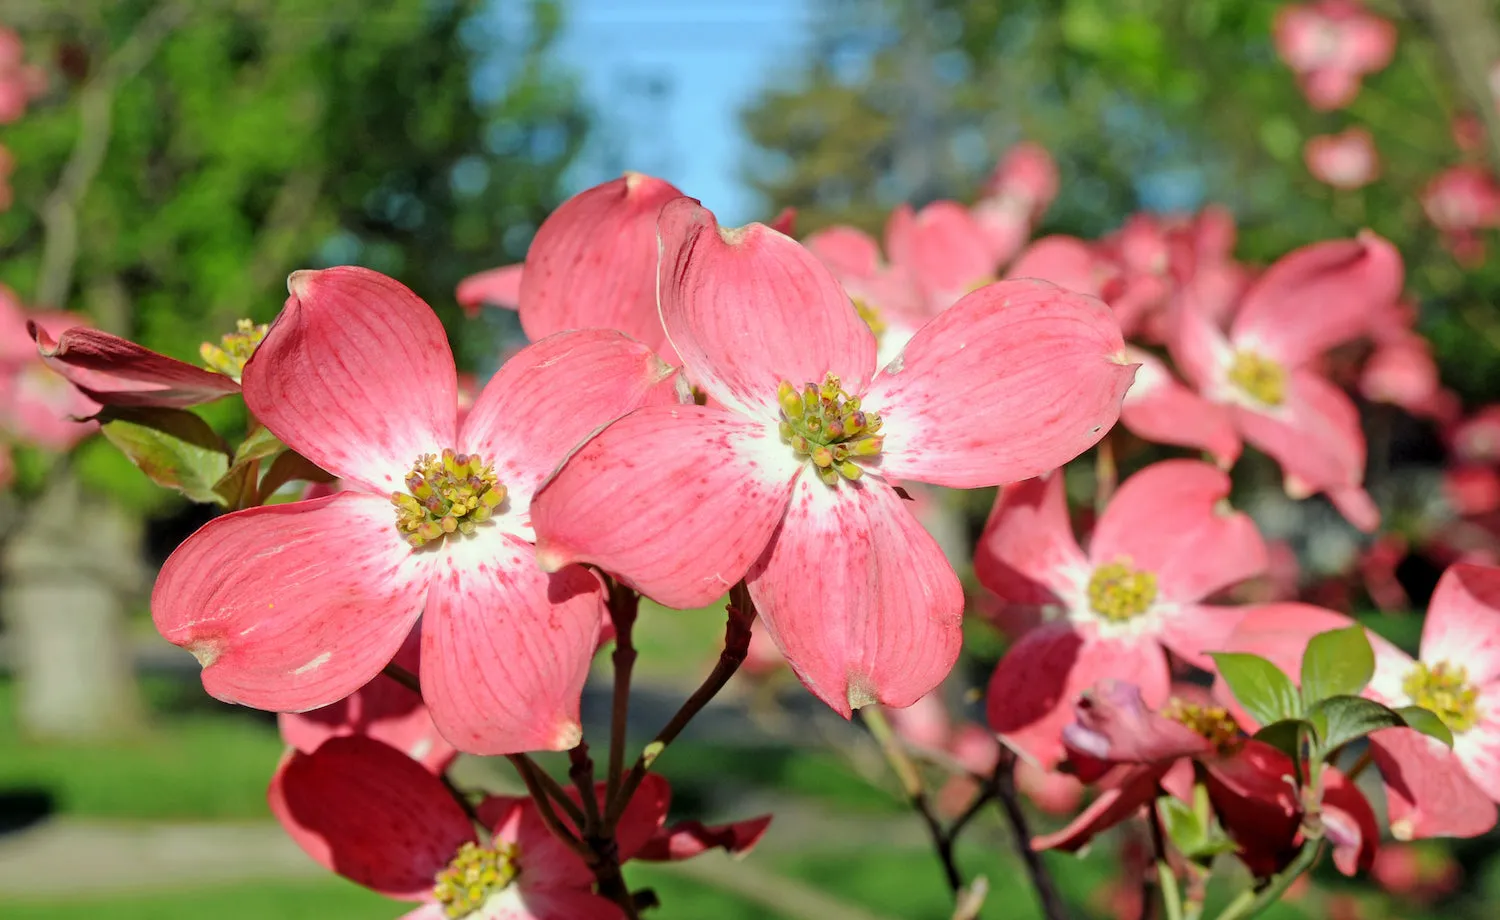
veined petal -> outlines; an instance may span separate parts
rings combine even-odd
[[[1171,687],[1166,658],[1156,642],[1107,639],[1079,630],[1068,622],[1055,622],[1032,630],[1011,646],[995,670],[987,689],[987,719],[991,728],[1001,735],[1003,741],[1045,769],[1055,769],[1066,755],[1061,733],[1074,719],[1074,708],[1082,693],[1107,678],[1136,685],[1147,707],[1158,708],[1167,701]]]
[[[243,376],[244,397],[249,411],[288,446],[332,474],[385,494],[402,488],[405,474],[420,455],[439,452],[455,443],[457,409],[457,379],[452,355],[442,326],[430,307],[399,282],[364,268],[346,266],[316,271],[298,271],[287,280],[291,296],[246,367]]]
[[[1391,834],[1400,841],[1439,836],[1472,837],[1486,833],[1496,825],[1498,811],[1493,801],[1475,782],[1454,753],[1440,742],[1409,729],[1397,728],[1375,732],[1370,737],[1371,750],[1386,789],[1387,811]]]
[[[470,316],[477,315],[480,307],[487,304],[507,309],[518,309],[520,301],[520,289],[524,266],[520,264],[513,264],[492,269],[464,278],[456,288],[456,300]]]
[[[831,487],[810,474],[799,477],[786,514],[768,549],[750,570],[746,581],[763,623],[805,686],[846,719],[854,709],[875,702],[898,708],[910,706],[940,683],[953,668],[961,643],[962,587],[942,551],[891,487],[874,477]]]
[[[743,857],[751,851],[764,835],[772,820],[770,814],[723,825],[708,826],[699,821],[684,821],[662,828],[634,857],[644,861],[679,861],[692,858],[714,849],[721,849],[733,857]]]
[[[1361,485],[1364,473],[1366,446],[1356,407],[1344,392],[1311,370],[1296,370],[1289,375],[1285,402],[1271,410],[1258,410],[1236,405],[1233,410],[1237,425],[1247,441],[1276,460],[1288,477],[1294,478],[1314,492]]]
[[[422,628],[422,687],[435,724],[449,742],[464,752],[488,755],[571,748],[582,738],[579,711],[582,690],[597,644],[603,617],[602,587],[595,575],[580,567],[567,567],[549,575],[536,567],[532,546],[508,534],[496,530],[458,541],[443,552],[443,561],[433,583]]]
[[[758,223],[730,229],[720,228],[711,212],[685,197],[663,207],[659,227],[661,254],[658,294],[662,321],[691,378],[723,405],[773,420],[777,417],[777,389],[782,380],[797,385],[821,382],[830,371],[840,379],[847,393],[863,393],[875,369],[876,340],[839,283],[817,258],[796,242]]]
[[[971,488],[1018,481],[1058,467],[1097,442],[1118,418],[1120,404],[1134,374],[1134,366],[1123,362],[1124,344],[1117,324],[1104,303],[1039,280],[997,282],[971,293],[918,331],[899,356],[877,375],[864,402],[885,421],[882,472],[891,479],[908,479],[959,488]]]
[[[1173,377],[1163,362],[1149,353],[1135,349],[1127,349],[1128,359],[1139,364],[1135,379],[1122,404],[1119,422],[1138,437],[1152,442],[1195,448],[1209,452],[1224,469],[1231,468],[1241,452],[1241,442],[1226,408],[1205,399]]]
[[[388,896],[406,900],[429,899],[437,876],[464,843],[477,841],[472,824],[439,779],[396,749],[365,737],[353,736],[328,740],[312,754],[293,752],[277,769],[267,794],[271,809],[291,837],[318,863],[349,879]]]
[[[543,222],[529,248],[519,290],[521,324],[528,338],[535,342],[560,331],[593,328],[617,329],[659,351],[666,342],[656,304],[657,218],[664,204],[681,196],[680,190],[662,180],[637,173],[628,174],[587,190],[564,202]]]
[[[642,405],[675,405],[680,402],[672,369],[642,343],[609,329],[590,329],[552,335],[514,355],[492,376],[466,418],[459,440],[462,451],[477,453],[494,465],[499,482],[507,487],[510,510],[523,516],[529,508],[531,497],[544,478],[557,468],[572,450],[604,426]]]
[[[151,605],[155,626],[167,640],[191,651],[204,667],[203,684],[208,693],[221,700],[273,711],[303,711],[337,702],[370,681],[392,659],[423,610],[435,554],[414,552],[396,529],[395,510],[385,498],[351,491],[309,501],[252,508],[213,519],[177,548],[164,565],[153,590]]]
[[[886,248],[892,262],[905,268],[914,280],[931,314],[941,312],[975,287],[992,280],[997,265],[989,241],[967,208],[953,201],[936,201],[915,212],[904,203],[892,211],[886,227]]]
[[[718,407],[646,407],[626,415],[582,446],[536,494],[531,511],[537,538],[537,558],[550,571],[574,562],[593,562],[665,605],[687,609],[711,603],[742,578],[766,547],[785,510],[801,465],[768,425]]]
[[[1265,571],[1267,560],[1266,548],[1252,519],[1225,507],[1233,483],[1221,469],[1199,461],[1176,459],[1154,463],[1127,479],[1115,494],[1099,520],[1091,542],[1089,556],[1095,566],[1128,559],[1129,566],[1155,574],[1160,597],[1177,602],[1192,602]]]
[[[1236,315],[1230,337],[1237,346],[1246,347],[1290,367],[1302,366],[1328,349],[1365,333],[1370,315],[1394,303],[1401,294],[1405,272],[1399,251],[1388,241],[1370,231],[1362,231],[1356,239],[1318,242],[1294,251],[1270,266],[1249,288]]]
[[[1067,508],[1064,476],[1060,470],[1046,476],[1011,484],[1001,489],[975,551],[974,570],[979,582],[1007,603],[1025,605],[1059,603],[1089,571],[1089,564],[1073,536]]]
[[[47,330],[33,321],[26,326],[46,364],[94,401],[104,405],[173,407],[181,408],[211,401],[240,391],[239,384],[229,377],[161,355],[128,340],[86,327],[67,328],[54,339]]]
[[[1470,682],[1482,686],[1500,679],[1500,568],[1456,563],[1444,573],[1432,598],[1424,624],[1421,648],[1421,660],[1435,663],[1445,661],[1465,667]]]
[[[618,905],[586,889],[553,889],[535,888],[520,879],[513,892],[504,892],[497,912],[486,914],[486,919],[501,920],[624,920],[625,914]],[[507,904],[506,895],[515,899]]]
[[[1150,806],[1156,797],[1158,787],[1167,770],[1167,765],[1143,765],[1134,768],[1124,775],[1118,785],[1103,791],[1076,817],[1065,827],[1057,831],[1032,838],[1031,845],[1034,850],[1042,851],[1054,849],[1075,852],[1085,846],[1098,834],[1133,817],[1144,807]]]

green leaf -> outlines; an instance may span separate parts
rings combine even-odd
[[[1357,696],[1337,695],[1319,701],[1312,707],[1311,714],[1326,720],[1326,729],[1320,733],[1322,740],[1322,750],[1331,754],[1341,746],[1378,730],[1406,725],[1401,715],[1383,704]]]
[[[1374,674],[1375,664],[1373,650],[1362,626],[1355,625],[1345,628],[1319,633],[1310,639],[1303,657],[1301,672],[1301,692],[1304,703],[1307,707],[1326,698],[1336,696],[1356,696],[1362,691]]]
[[[1191,806],[1170,795],[1163,795],[1155,801],[1162,820],[1162,829],[1178,850],[1185,854],[1205,840],[1207,830]]]
[[[286,445],[266,428],[262,426],[258,428],[244,440],[234,454],[233,463],[238,465],[273,455],[285,449]]]
[[[1407,726],[1440,741],[1445,745],[1451,748],[1453,744],[1453,736],[1447,725],[1432,711],[1418,706],[1408,706],[1395,709],[1396,713],[1401,716]]]
[[[285,445],[264,427],[258,427],[236,450],[232,463],[224,476],[215,485],[214,490],[230,508],[250,507],[257,503],[256,483],[251,475],[258,462],[286,450]]]
[[[331,482],[336,478],[294,451],[287,449],[278,455],[264,474],[259,485],[259,498],[264,503],[280,488],[290,482],[300,480],[325,483]]]
[[[225,443],[202,418],[184,410],[164,408],[132,408],[106,407],[96,418],[105,437],[157,484],[180,491],[193,501],[224,505],[226,500],[215,492],[215,486],[228,471],[230,458]]]
[[[1264,658],[1253,654],[1221,652],[1211,654],[1219,671],[1240,704],[1258,722],[1265,725],[1287,719],[1299,718],[1302,714],[1301,700],[1290,679],[1272,663]]]
[[[1266,725],[1254,734],[1253,738],[1280,750],[1295,761],[1300,759],[1300,748],[1301,734],[1302,730],[1313,731],[1313,726],[1301,719],[1285,719]]]

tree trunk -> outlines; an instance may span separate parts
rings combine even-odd
[[[126,627],[127,599],[138,594],[143,578],[139,553],[143,532],[141,523],[115,504],[86,494],[74,476],[62,469],[44,494],[26,510],[3,551],[4,585],[0,608],[5,618],[18,694],[18,716],[22,731],[30,737],[80,741],[128,733],[138,727],[141,714]]]

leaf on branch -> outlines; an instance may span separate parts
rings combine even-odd
[[[1374,675],[1375,663],[1373,650],[1362,626],[1355,625],[1317,634],[1310,639],[1302,660],[1301,673],[1301,689],[1304,705],[1311,706],[1318,701],[1335,696],[1358,696]]]
[[[186,410],[154,407],[106,407],[95,417],[105,437],[157,484],[180,491],[193,501],[224,505],[226,500],[214,488],[229,470],[230,458],[226,442],[200,417]]]
[[[1407,727],[1434,738],[1450,748],[1453,746],[1453,736],[1447,725],[1432,711],[1418,706],[1398,707],[1395,712],[1401,716]]]
[[[1322,700],[1313,705],[1310,715],[1318,729],[1323,751],[1330,755],[1343,745],[1385,728],[1401,727],[1406,724],[1401,714],[1375,701],[1351,695],[1335,695]]]
[[[1211,654],[1221,675],[1240,704],[1259,724],[1266,725],[1287,719],[1299,718],[1303,711],[1299,694],[1289,678],[1267,659],[1248,653],[1217,652]]]
[[[301,455],[289,449],[284,449],[275,459],[262,477],[259,486],[259,498],[262,502],[283,486],[292,481],[302,481],[322,483],[332,482],[336,477],[311,462]]]

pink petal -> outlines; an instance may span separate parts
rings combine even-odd
[[[543,222],[529,248],[520,287],[520,319],[526,335],[534,342],[560,331],[604,327],[621,331],[655,349],[662,349],[666,340],[656,308],[657,217],[664,204],[681,196],[680,190],[662,180],[636,173],[630,173],[587,190],[566,201]]]
[[[864,404],[885,419],[884,475],[963,489],[1024,480],[1061,465],[1097,442],[1118,417],[1120,403],[1133,377],[1135,367],[1124,362],[1120,330],[1104,303],[1042,281],[1003,281],[974,291],[921,329],[872,384]]]
[[[458,441],[463,451],[479,454],[494,465],[499,481],[507,486],[509,508],[524,515],[539,484],[580,444],[604,426],[642,405],[674,405],[680,403],[673,369],[642,344],[614,330],[592,329],[553,335],[518,352],[492,376],[466,418]]]
[[[1239,847],[1238,855],[1256,877],[1269,875],[1285,865],[1295,855],[1295,842],[1301,815],[1290,778],[1297,769],[1288,756],[1265,744],[1251,739],[1234,755],[1208,762],[1205,780],[1211,802],[1227,834]]]
[[[771,814],[729,824],[709,827],[697,821],[679,822],[661,830],[634,858],[646,861],[678,861],[692,858],[713,849],[722,849],[730,855],[743,856],[749,853],[760,840],[771,823]]]
[[[1098,522],[1090,545],[1089,558],[1095,566],[1121,560],[1156,575],[1159,594],[1165,600],[1190,603],[1266,570],[1267,552],[1254,522],[1246,514],[1225,507],[1233,483],[1225,472],[1205,462],[1178,459],[1156,462],[1127,479],[1113,497]]]
[[[710,604],[743,577],[765,548],[783,514],[801,465],[767,425],[712,406],[646,407],[629,414],[583,445],[538,492],[531,508],[539,561],[551,571],[572,562],[591,562],[619,576],[649,596],[668,606],[688,608]]]
[[[1116,680],[1104,680],[1081,695],[1074,707],[1075,721],[1063,729],[1062,739],[1069,752],[1078,751],[1096,760],[1123,763],[1168,763],[1182,757],[1190,757],[1208,753],[1212,748],[1201,735],[1180,722],[1166,717],[1147,707],[1137,686]]]
[[[529,886],[524,879],[518,882],[518,904],[500,906],[497,912],[487,913],[484,920],[623,920],[625,915],[619,906],[608,900],[587,890],[551,889],[536,889]]]
[[[153,590],[151,605],[155,626],[167,640],[191,651],[204,667],[202,678],[206,691],[221,700],[273,711],[301,711],[334,703],[370,681],[392,659],[423,609],[435,554],[414,553],[396,530],[394,510],[386,499],[358,492],[341,492],[322,499],[248,509],[211,520],[175,550],[165,564]]]
[[[1208,653],[1225,650],[1231,637],[1245,613],[1245,608],[1197,604],[1183,604],[1163,615],[1158,631],[1158,637],[1162,644],[1188,663],[1207,671],[1216,670]]]
[[[1011,279],[1035,278],[1047,281],[1066,289],[1096,297],[1101,296],[1103,283],[1114,271],[1105,266],[1090,244],[1076,237],[1052,235],[1033,241],[1007,269],[1006,278]]]
[[[277,720],[283,740],[303,753],[312,753],[328,738],[363,735],[400,750],[435,774],[446,770],[459,753],[438,733],[420,695],[382,673],[342,701],[303,713],[281,713]],[[393,660],[413,674],[419,673],[420,627],[411,633]]]
[[[1304,365],[1331,347],[1361,336],[1367,327],[1370,314],[1395,302],[1401,296],[1405,272],[1400,254],[1391,243],[1367,230],[1353,240],[1326,241],[1298,249],[1272,264],[1247,291],[1232,328],[1231,339],[1238,345],[1250,348],[1290,366]]]
[[[993,279],[996,263],[987,240],[966,207],[952,201],[936,201],[915,212],[907,205],[899,205],[891,214],[886,227],[886,247],[892,262],[909,271],[932,314],[945,309],[975,287]]]
[[[1328,838],[1334,845],[1333,859],[1339,871],[1348,876],[1369,871],[1374,862],[1380,836],[1380,830],[1372,807],[1359,788],[1336,769],[1330,768],[1324,772],[1323,818]]]
[[[659,297],[662,321],[691,378],[721,404],[775,420],[777,387],[783,379],[792,383],[821,382],[831,371],[851,394],[863,393],[875,368],[876,340],[837,281],[818,259],[796,242],[759,224],[729,229],[719,227],[712,213],[691,199],[677,199],[663,208],[660,220],[661,251]]]
[[[1471,683],[1482,686],[1500,679],[1500,568],[1456,563],[1444,573],[1433,595],[1423,629],[1421,655],[1423,661],[1434,663],[1446,661],[1466,668]]]
[[[1072,593],[1079,579],[1086,577],[1091,567],[1075,541],[1068,515],[1064,475],[1059,471],[1042,478],[1027,480],[1002,487],[975,551],[974,568],[976,579],[1007,603],[1023,605],[1061,604],[1060,595]]]
[[[1276,460],[1287,476],[1305,485],[1309,491],[1328,491],[1362,484],[1366,447],[1356,407],[1344,392],[1311,370],[1296,370],[1289,376],[1285,399],[1281,405],[1266,411],[1237,405],[1233,410],[1237,426],[1247,441]]]
[[[1128,359],[1139,364],[1134,381],[1121,406],[1120,423],[1138,437],[1152,442],[1200,449],[1213,455],[1216,461],[1226,469],[1232,466],[1241,452],[1241,443],[1228,412],[1224,407],[1206,400],[1174,378],[1161,360],[1146,352],[1129,348]]]
[[[1472,779],[1493,800],[1500,803],[1500,710],[1500,683],[1491,683],[1480,687],[1477,702],[1480,721],[1470,729],[1455,736],[1453,751]]]
[[[1175,365],[1189,382],[1201,392],[1210,393],[1222,384],[1225,370],[1233,361],[1233,350],[1225,336],[1208,313],[1206,306],[1199,301],[1193,287],[1185,289],[1176,309],[1172,312],[1173,328],[1167,340],[1168,349]]]
[[[1386,789],[1387,813],[1392,835],[1401,841],[1438,836],[1473,837],[1486,833],[1496,825],[1497,812],[1494,802],[1473,780],[1453,752],[1440,742],[1409,729],[1386,729],[1370,735],[1371,749]]]
[[[524,265],[514,264],[496,268],[467,277],[460,282],[456,291],[456,299],[470,316],[477,315],[480,307],[487,304],[508,309],[519,308],[521,282]]]
[[[836,276],[855,278],[872,278],[882,270],[883,263],[878,242],[868,234],[852,226],[835,225],[816,232],[803,241],[803,245],[828,267]]]
[[[453,360],[441,322],[424,302],[400,283],[368,269],[347,266],[317,271],[298,271],[287,280],[291,296],[242,375],[248,410],[288,446],[339,478],[353,480],[372,490],[386,493],[402,488],[405,474],[421,455],[453,446],[456,431],[457,383]]]
[[[516,844],[520,852],[521,885],[544,890],[573,888],[587,890],[592,885],[593,873],[581,858],[548,829],[533,800],[527,797],[491,796],[482,801],[477,810],[479,822],[492,830],[493,842]],[[560,814],[561,821],[571,830],[577,830],[565,814]],[[569,796],[577,803],[578,796]]]
[[[317,862],[347,878],[390,897],[408,900],[429,900],[436,876],[449,863],[463,843],[477,840],[470,821],[439,780],[401,752],[371,739],[358,736],[332,739],[312,754],[294,753],[276,770],[268,794],[271,809],[291,837]]]
[[[829,487],[810,474],[799,477],[788,510],[769,548],[751,569],[746,581],[764,624],[805,686],[846,719],[852,710],[874,702],[897,708],[911,705],[938,685],[953,668],[961,643],[962,587],[942,551],[890,487],[874,478]]]
[[[78,327],[65,330],[55,339],[43,328],[32,321],[27,327],[47,365],[96,402],[107,405],[134,406],[186,407],[215,400],[240,391],[239,384],[229,377],[164,356],[124,339],[93,329]]]
[[[986,693],[989,726],[1002,736],[1003,741],[1045,769],[1055,769],[1064,757],[1063,729],[1074,721],[1075,705],[1083,693],[1106,678],[1137,685],[1147,706],[1157,708],[1165,703],[1170,693],[1170,679],[1164,654],[1154,642],[1103,638],[1076,629],[1071,623],[1057,622],[1034,629],[1010,647],[993,674]]]
[[[1359,73],[1338,67],[1320,67],[1299,76],[1298,82],[1312,109],[1325,112],[1344,108],[1354,101],[1361,87],[1361,77]]]
[[[572,748],[582,734],[579,712],[582,690],[597,644],[603,617],[602,587],[595,575],[580,567],[568,567],[550,575],[537,569],[531,546],[511,535],[498,533],[477,535],[447,548],[433,586],[423,623],[422,688],[438,729],[456,748],[471,753],[489,755]]]
[[[1117,786],[1104,790],[1089,806],[1064,828],[1049,834],[1032,837],[1031,845],[1034,850],[1041,851],[1055,849],[1073,853],[1085,846],[1098,834],[1136,816],[1142,808],[1150,805],[1157,796],[1157,788],[1167,767],[1160,765],[1143,765],[1130,770]]]

